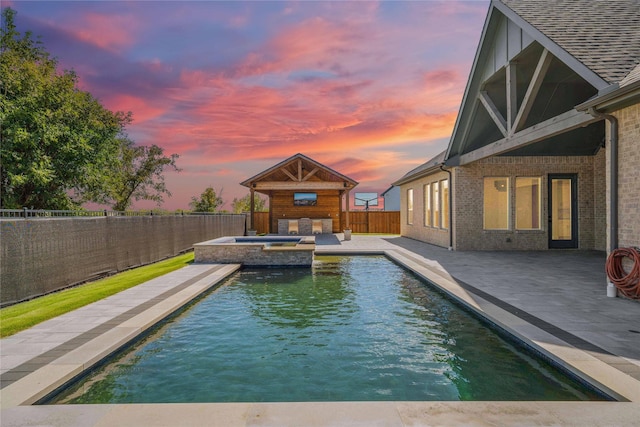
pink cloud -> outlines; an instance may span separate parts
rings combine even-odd
[[[102,100],[104,105],[109,109],[113,111],[129,111],[133,112],[134,123],[139,124],[160,116],[167,110],[163,106],[149,102],[149,100],[143,98],[121,93],[122,94],[114,94],[110,97]]]
[[[80,40],[106,50],[115,51],[133,44],[135,40],[134,33],[134,29],[138,27],[137,18],[130,15],[106,15],[90,12],[84,14],[81,18],[77,20],[71,30],[75,37]]]
[[[82,86],[94,93],[111,110],[133,111],[134,121],[128,132],[140,144],[158,143],[168,153],[180,153],[178,164],[184,172],[166,177],[174,196],[166,205],[186,207],[190,197],[199,194],[206,186],[225,187],[228,200],[245,195],[237,183],[271,165],[300,151],[361,182],[361,187],[381,192],[393,181],[443,148],[452,131],[487,4],[468,2],[388,2],[366,2],[275,2],[273,8],[262,2],[219,2],[172,2],[148,3],[122,2],[122,7],[104,6],[88,12],[78,7],[73,22],[64,13],[62,21],[51,18],[50,25],[82,42],[74,51],[75,61],[68,64],[78,71]],[[248,29],[258,29],[259,39]]]

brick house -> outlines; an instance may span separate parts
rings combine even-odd
[[[616,2],[519,0],[492,0],[452,136],[445,151],[393,183],[401,188],[401,235],[457,250],[542,250],[560,248],[603,250],[640,245],[640,1],[622,0]]]

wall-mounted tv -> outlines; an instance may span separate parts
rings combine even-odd
[[[317,206],[317,193],[294,193],[294,206]]]

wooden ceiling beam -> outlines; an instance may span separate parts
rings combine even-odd
[[[601,119],[592,116],[584,112],[579,112],[575,110],[571,110],[532,126],[513,135],[491,143],[465,154],[460,155],[460,165],[464,165],[485,158],[502,154],[550,138],[577,128],[587,126]]]
[[[296,177],[285,168],[281,168],[280,170],[288,176],[291,180],[295,182],[299,181]]]
[[[313,176],[313,175],[319,171],[319,169],[320,168],[316,167],[314,169],[305,176],[304,177],[302,180],[303,182],[307,180]]]
[[[257,190],[285,190],[302,191],[325,190],[344,190],[345,188],[350,188],[348,182],[346,187],[344,182],[324,182],[320,181],[306,182],[293,182],[271,181],[264,181],[260,182],[256,182],[254,188]]]
[[[543,81],[552,61],[553,57],[546,48],[544,49],[539,59],[528,87],[523,99],[522,104],[514,120],[512,125],[509,129],[509,135],[511,136],[520,130],[526,121],[533,106],[536,97],[542,85]]]
[[[507,130],[507,125],[506,121],[498,109],[495,104],[486,91],[482,91],[478,94],[478,98],[500,131],[505,137],[508,135]]]

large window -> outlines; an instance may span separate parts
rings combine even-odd
[[[449,185],[448,180],[442,180],[429,183],[424,186],[424,225],[430,227],[448,229],[449,225]]]
[[[425,202],[424,211],[424,226],[432,226],[432,215],[431,188],[431,184],[426,184],[424,187],[424,204]]]
[[[541,178],[537,177],[516,177],[515,182],[516,229],[521,230],[537,230],[541,229]]]
[[[441,199],[442,201],[441,206],[442,216],[441,227],[447,229],[449,228],[449,191],[448,180],[443,180],[440,182],[441,188]]]
[[[407,224],[412,225],[413,223],[413,189],[408,189],[407,192]]]
[[[432,186],[433,198],[433,218],[432,223],[433,227],[441,227],[441,204],[439,187],[439,183],[435,182]]]
[[[509,177],[484,177],[484,199],[483,206],[484,230],[505,230],[509,229]]]

